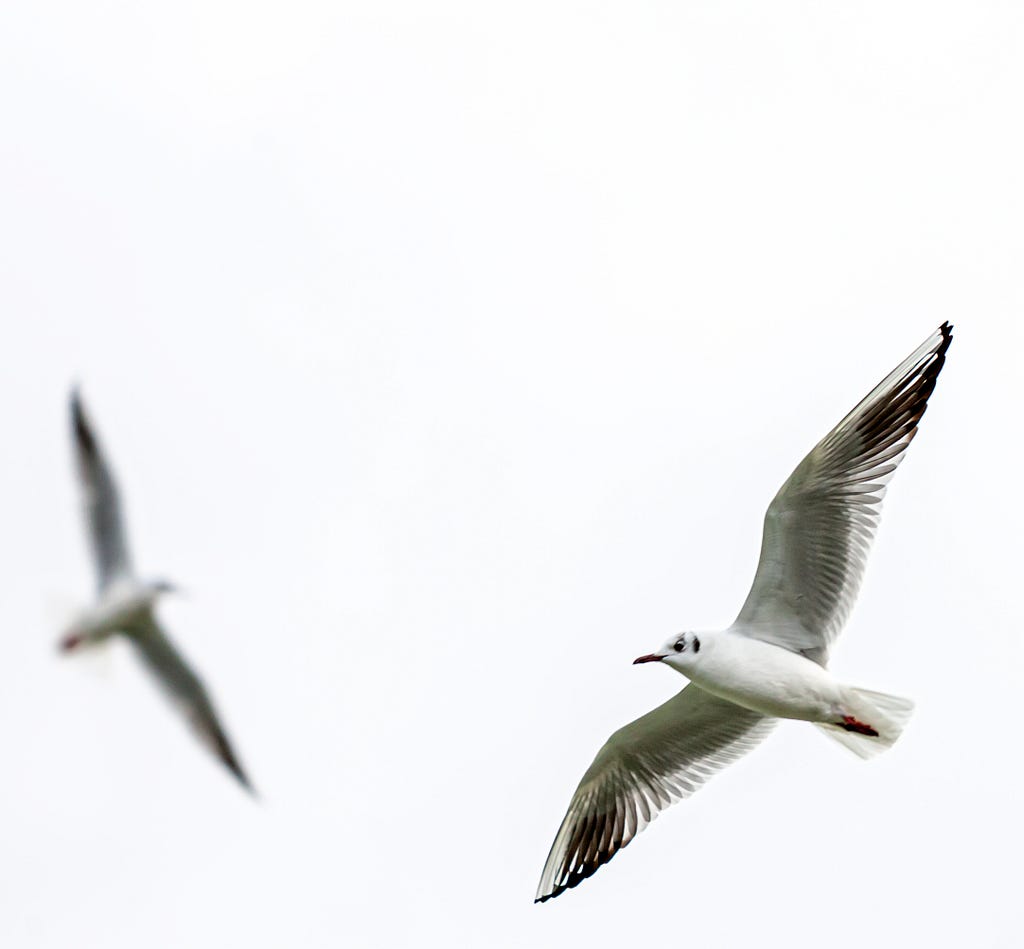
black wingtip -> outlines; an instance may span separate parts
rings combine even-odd
[[[930,379],[931,386],[923,396],[926,402],[935,384],[939,373],[944,365],[946,353],[950,346],[953,338],[952,331],[953,327],[947,319],[939,328],[941,335],[941,340],[933,352],[934,360],[926,374]]]
[[[220,761],[230,772],[246,792],[254,798],[258,798],[258,794],[251,782],[224,731],[215,723],[215,731],[213,738],[216,749],[216,756]]]
[[[256,789],[245,774],[240,771],[233,773],[241,786],[248,795],[255,801],[260,801],[260,796]]]
[[[87,453],[95,453],[96,449],[95,439],[87,420],[78,385],[76,384],[71,387],[69,402],[73,432],[76,440]]]
[[[72,385],[69,394],[69,407],[72,418],[76,420],[82,417],[83,413],[80,389],[77,383]]]
[[[218,756],[223,764],[231,773],[243,789],[255,799],[259,797],[256,790],[234,752],[225,735],[221,733],[217,738],[218,750]]]

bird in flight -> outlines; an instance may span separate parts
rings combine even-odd
[[[827,671],[828,651],[843,627],[858,592],[870,543],[875,535],[886,487],[917,431],[953,336],[948,321],[878,384],[798,465],[770,504],[765,517],[760,559],[749,595],[734,623],[724,631],[682,633],[634,663],[661,662],[688,677],[690,683],[666,703],[615,732],[601,749],[577,787],[544,866],[535,901],[545,902],[593,875],[668,806],[696,791],[709,777],[760,744],[780,717],[811,722],[861,757],[869,757],[893,745],[913,709],[909,700],[842,684]]]
[[[201,741],[225,765],[246,790],[253,794],[252,786],[220,722],[204,684],[161,629],[154,612],[158,597],[175,589],[165,581],[141,581],[133,571],[126,538],[117,484],[86,414],[78,390],[72,390],[70,401],[72,434],[77,470],[81,487],[87,532],[97,573],[97,598],[93,606],[77,617],[60,641],[60,649],[67,654],[100,643],[118,633],[129,641],[140,659],[186,718]]]

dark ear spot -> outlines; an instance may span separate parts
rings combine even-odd
[[[693,652],[695,653],[699,652],[700,648],[700,641],[696,634],[693,638],[693,646],[692,644]]]

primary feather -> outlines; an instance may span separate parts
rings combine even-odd
[[[918,429],[952,338],[951,327],[947,322],[873,389],[799,464],[771,502],[765,517],[760,560],[750,592],[732,629],[798,652],[824,665],[831,645],[845,624],[859,589],[869,548],[877,530],[886,488]]]

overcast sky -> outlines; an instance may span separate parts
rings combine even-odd
[[[0,393],[5,449],[0,471],[0,573],[4,578],[4,671],[0,679],[0,942],[11,947],[556,946],[1011,946],[1024,925],[1020,901],[1021,423],[1024,16],[1018,3],[587,2],[299,2],[55,3],[33,0],[0,12]],[[585,885],[542,907],[531,904],[543,861],[576,783],[608,735],[685,684],[671,669],[629,664],[679,630],[723,627],[734,618],[754,574],[764,508],[798,461],[878,380],[948,318],[956,337],[921,430],[892,484],[860,599],[831,664],[842,680],[915,698],[916,715],[891,753],[863,763],[804,723],[784,723],[762,747],[668,812]],[[70,459],[66,397],[76,379],[121,481],[137,567],[185,588],[160,615],[208,683],[261,797],[254,803],[198,745],[123,647],[66,659],[53,649],[64,623],[93,591]]]

